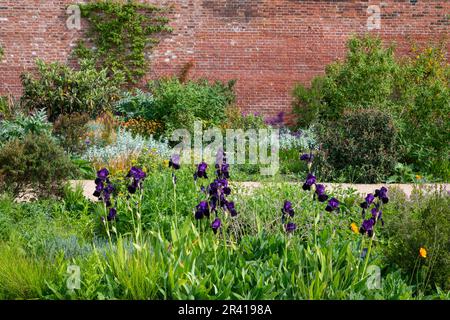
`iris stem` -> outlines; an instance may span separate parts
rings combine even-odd
[[[371,252],[373,241],[374,235],[373,235],[370,240],[369,245],[368,251],[367,251],[365,259],[365,262],[362,274],[362,278],[366,277],[365,276],[366,271],[367,267]]]

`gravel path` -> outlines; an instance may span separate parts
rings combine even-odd
[[[360,194],[364,196],[368,193],[370,193],[382,186],[395,187],[403,191],[409,199],[414,188],[419,188],[428,192],[442,189],[445,191],[450,192],[450,184],[388,184],[390,185],[382,184],[357,184],[335,183],[323,183],[330,190],[337,188],[346,189],[350,188],[355,189]],[[97,199],[92,195],[95,189],[94,181],[90,180],[75,180],[69,182],[73,186],[80,185],[83,189],[83,194],[88,198],[94,201]],[[264,185],[271,184],[281,184],[283,183],[263,182],[233,182],[234,185],[241,187],[248,192],[256,188],[259,188]],[[301,187],[302,183],[298,182],[292,182],[290,183],[295,184]]]

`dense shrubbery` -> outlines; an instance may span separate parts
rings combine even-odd
[[[15,116],[10,119],[0,120],[0,146],[4,143],[10,140],[15,139],[23,139],[26,135],[30,134],[41,135],[41,134],[50,135],[52,128],[52,124],[48,122],[46,113],[44,109],[40,110],[37,110],[28,115],[18,112]]]
[[[48,196],[52,194],[57,194],[62,190],[63,182],[75,174],[74,169],[70,161],[65,154],[62,148],[58,146],[56,142],[52,137],[45,135],[40,135],[28,134],[23,139],[14,139],[4,144],[0,151],[0,189],[4,191],[8,191],[17,197],[29,192],[36,196]]]
[[[322,178],[328,181],[337,180],[340,176],[344,176],[354,182],[371,183],[379,181],[392,173],[397,161],[397,132],[394,126],[393,121],[388,113],[380,111],[376,109],[362,109],[344,113],[342,117],[336,121],[327,121],[319,131],[318,139],[321,143],[320,158],[322,163],[319,167],[320,174]]]
[[[45,108],[47,112],[50,121],[54,121],[61,114],[69,114],[75,112],[82,112],[87,113],[93,118],[103,111],[108,110],[112,110],[114,101],[118,98],[119,94],[120,76],[114,80],[108,77],[106,70],[102,70],[98,71],[92,63],[88,61],[82,61],[79,70],[75,70],[65,65],[56,62],[48,64],[40,60],[36,60],[37,70],[36,75],[28,73],[22,75],[22,84],[24,88],[22,99],[23,106],[30,110]]]
[[[439,192],[431,195],[424,194],[423,191],[417,191],[412,197],[412,202],[399,199],[395,199],[394,204],[385,212],[386,222],[389,226],[385,231],[389,236],[390,240],[385,253],[386,260],[394,266],[399,267],[410,280],[417,285],[417,289],[426,292],[431,292],[438,287],[446,291],[450,291],[450,222],[449,218],[450,212],[450,198],[445,191],[441,190]],[[420,248],[424,248],[426,252],[426,259],[419,255]]]
[[[348,42],[348,52],[344,61],[327,66],[325,75],[314,79],[310,89],[299,85],[294,90],[294,109],[298,116],[298,125],[305,126],[318,121],[337,121],[345,115],[345,110],[357,110],[375,107],[390,114],[398,131],[399,137],[398,159],[402,163],[413,166],[413,170],[434,175],[436,179],[447,180],[450,176],[449,155],[450,151],[448,142],[450,129],[448,118],[450,111],[450,69],[445,57],[445,45],[432,47],[422,50],[413,50],[414,57],[399,59],[395,58],[392,47],[384,48],[380,38],[367,37],[353,38]]]
[[[177,78],[156,81],[150,86],[154,97],[154,106],[146,118],[150,120],[155,120],[164,123],[167,135],[174,130],[184,128],[192,131],[194,121],[198,120],[202,121],[205,127],[212,126],[220,126],[226,119],[226,108],[234,102],[233,82],[230,82],[226,85],[220,82],[211,84],[206,81],[197,81],[199,82],[190,81],[182,84]]]
[[[70,114],[62,114],[55,120],[54,125],[53,132],[55,136],[59,138],[61,146],[67,151],[73,153],[80,153],[86,149],[86,141],[82,138],[86,135],[87,125],[90,118],[88,114],[75,112]]]

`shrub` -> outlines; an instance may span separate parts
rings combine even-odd
[[[327,66],[325,76],[314,79],[312,83],[311,89],[307,89],[298,84],[294,90],[294,109],[299,116],[300,124],[310,123],[316,114],[323,119],[339,119],[342,115],[344,110],[363,107],[370,108],[374,106],[385,107],[393,90],[395,82],[395,77],[398,67],[394,55],[393,47],[384,48],[380,38],[369,36],[354,37],[349,40],[347,45],[348,49],[347,55],[342,62],[338,61]]]
[[[152,95],[137,88],[133,93],[131,92],[125,92],[122,98],[115,105],[115,111],[119,113],[123,117],[125,121],[141,117],[147,119],[151,119],[155,118],[154,111],[154,99]]]
[[[249,113],[247,114],[243,112],[237,107],[228,107],[226,110],[226,121],[223,122],[221,127],[224,129],[240,129],[244,130],[255,129],[259,129],[266,128],[267,126],[264,120],[263,116],[257,113]]]
[[[152,120],[156,120],[164,123],[166,130],[166,134],[170,134],[173,130],[182,128],[193,130],[192,125],[196,119],[203,122],[205,127],[213,125],[218,126],[226,120],[226,108],[233,102],[235,97],[233,91],[234,82],[230,81],[227,85],[217,81],[211,85],[207,80],[191,81],[182,84],[178,79],[173,78],[154,82],[151,86],[155,101],[152,113],[147,115],[147,119]]]
[[[60,114],[69,114],[75,112],[86,112],[92,117],[98,115],[101,111],[108,110],[112,110],[114,101],[119,97],[119,86],[121,82],[120,78],[113,80],[108,77],[106,70],[97,70],[92,62],[86,60],[81,62],[79,70],[75,70],[67,66],[57,62],[48,64],[40,60],[36,60],[37,71],[36,76],[30,73],[26,73],[21,76],[23,88],[22,104],[27,108],[31,110],[36,109],[46,108],[50,121],[55,121]]]
[[[351,38],[348,43],[348,51],[344,60],[333,63],[326,67],[326,74],[313,79],[310,89],[298,84],[293,91],[293,108],[298,117],[298,126],[307,125],[318,120],[339,120],[347,109],[357,110],[361,108],[377,108],[390,113],[398,130],[399,140],[398,156],[402,164],[414,166],[412,170],[433,175],[439,180],[448,180],[450,176],[450,147],[448,143],[450,128],[448,117],[450,110],[450,67],[446,58],[447,45],[443,42],[424,49],[413,48],[411,56],[396,59],[392,46],[384,47],[380,38],[366,36]]]
[[[439,287],[447,291],[450,290],[450,222],[449,218],[450,210],[450,197],[446,194],[441,194],[437,192],[427,195],[419,191],[413,194],[411,201],[395,201],[385,213],[386,224],[390,227],[385,229],[389,236],[389,244],[385,251],[386,262],[393,267],[398,267],[417,285],[417,289],[425,291]],[[419,250],[423,246],[427,251],[427,258],[419,257]]]
[[[74,113],[70,114],[61,114],[56,120],[54,124],[53,133],[59,138],[61,146],[67,151],[73,153],[80,153],[86,148],[86,144],[84,138],[86,134],[87,124],[89,120],[89,115],[82,113]]]
[[[11,192],[15,196],[20,196],[27,192],[31,192],[37,196],[48,196],[52,194],[58,194],[63,186],[62,182],[70,177],[74,170],[73,166],[61,147],[50,137],[46,135],[41,135],[27,134],[23,140],[14,139],[6,143],[0,150],[0,190],[6,190]]]
[[[42,135],[40,134],[51,135],[52,124],[48,122],[46,113],[44,109],[41,110],[37,110],[28,115],[21,113],[16,114],[14,118],[7,120],[0,120],[0,145],[8,141],[16,138],[19,139],[23,139],[27,134],[31,134]]]
[[[163,125],[160,123],[156,121],[151,120],[147,120],[143,118],[137,118],[135,119],[131,119],[121,124],[124,127],[135,135],[140,135],[146,137],[148,137],[152,135],[159,135],[163,130]]]
[[[323,179],[336,179],[339,175],[343,174],[347,176],[352,175],[355,182],[371,183],[380,181],[385,177],[391,174],[397,162],[397,133],[390,115],[376,109],[362,109],[355,111],[348,111],[344,113],[343,118],[336,122],[329,121],[320,129],[318,138],[321,148],[319,160],[320,164],[319,169]],[[348,171],[353,169],[353,173]]]

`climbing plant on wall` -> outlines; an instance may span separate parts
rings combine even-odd
[[[172,31],[168,25],[169,19],[163,15],[168,9],[131,1],[97,1],[92,3],[80,4],[81,17],[89,21],[86,36],[91,45],[82,40],[78,44],[74,52],[78,59],[94,59],[98,66],[108,69],[110,75],[121,73],[129,83],[135,83],[145,74],[148,64],[146,55],[159,41],[156,35]]]

